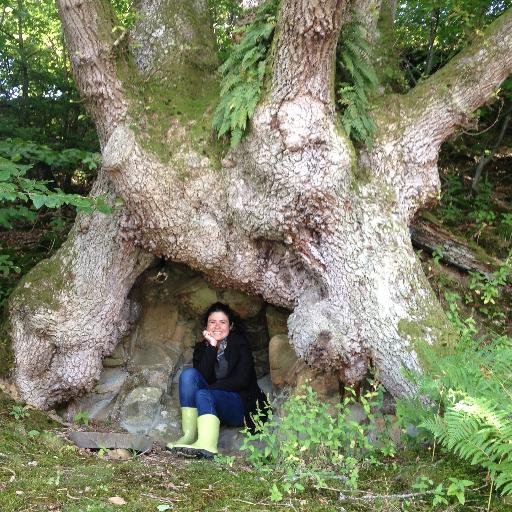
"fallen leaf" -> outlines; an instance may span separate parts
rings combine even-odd
[[[108,498],[108,501],[113,504],[116,505],[123,505],[127,503],[122,497],[117,496],[113,496],[113,497]]]

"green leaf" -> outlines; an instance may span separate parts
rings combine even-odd
[[[283,495],[279,490],[276,484],[274,483],[271,489],[271,490],[270,500],[273,502],[278,502],[282,501],[283,497]]]

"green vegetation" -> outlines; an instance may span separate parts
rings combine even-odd
[[[415,451],[401,451],[393,457],[384,457],[377,463],[366,463],[357,480],[357,488],[340,493],[339,489],[345,489],[344,481],[339,479],[325,479],[325,489],[318,489],[308,483],[304,489],[285,489],[282,481],[269,472],[263,473],[252,468],[242,459],[221,459],[215,462],[196,462],[173,457],[158,451],[146,456],[134,455],[130,460],[116,461],[107,450],[99,457],[95,451],[79,450],[68,443],[62,435],[60,426],[38,411],[28,410],[29,416],[15,418],[10,412],[17,406],[0,392],[0,510],[7,512],[30,509],[39,512],[54,510],[65,512],[111,512],[121,510],[142,512],[162,510],[167,506],[184,512],[201,510],[220,511],[288,510],[339,511],[342,507],[348,512],[367,510],[382,512],[397,510],[429,512],[436,495],[433,491],[442,483],[444,487],[438,495],[449,501],[452,511],[478,511],[486,502],[485,490],[477,485],[465,485],[466,481],[478,482],[485,474],[466,469],[449,456],[436,456],[433,462],[431,451],[425,447]],[[466,505],[460,505],[457,495],[463,491]],[[114,497],[121,498],[126,505],[115,505]],[[280,496],[274,489],[275,483],[281,496],[279,501],[272,501]],[[503,508],[495,497],[497,509]],[[322,428],[317,428],[316,433],[322,433]]]
[[[337,49],[338,59],[337,58],[338,68],[337,100],[341,108],[341,122],[348,136],[359,143],[370,147],[376,129],[373,121],[369,114],[370,108],[370,97],[378,85],[378,79],[373,66],[374,59],[372,49],[367,40],[366,30],[359,22],[350,22],[343,27]]]
[[[412,424],[418,426],[421,440],[432,439],[450,452],[473,465],[478,465],[487,470],[490,482],[489,495],[495,486],[502,494],[512,494],[512,452],[510,446],[512,435],[509,419],[512,413],[512,339],[504,335],[495,335],[492,339],[478,337],[475,321],[472,317],[461,320],[457,301],[461,298],[454,294],[447,294],[447,300],[450,305],[448,315],[461,338],[455,351],[440,358],[427,344],[422,348],[422,357],[430,360],[428,374],[410,376],[418,384],[419,396],[409,400],[399,401],[397,412],[403,425]]]
[[[232,147],[236,146],[240,141],[246,130],[261,96],[265,74],[267,70],[267,57],[275,28],[278,3],[276,0],[267,0],[258,8],[254,20],[242,30],[243,35],[239,44],[234,47],[229,57],[220,68],[222,79],[220,94],[220,100],[213,117],[213,126],[220,137],[229,132]]]
[[[378,409],[382,407],[383,391],[377,382],[371,382],[371,387],[357,398],[353,389],[346,388],[344,401],[334,405],[320,402],[313,390],[308,386],[298,390],[284,404],[279,417],[274,417],[271,411],[267,422],[256,419],[256,430],[253,435],[247,430],[241,450],[247,452],[247,459],[261,474],[273,474],[272,501],[280,501],[285,493],[302,492],[309,483],[318,490],[328,487],[327,481],[337,481],[340,490],[350,491],[358,488],[360,474],[371,466],[380,464],[379,457],[394,457],[395,447],[389,436],[390,417],[382,415]],[[364,422],[359,421],[352,407],[357,407],[365,418]]]

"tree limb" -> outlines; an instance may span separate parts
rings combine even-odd
[[[327,0],[320,2],[315,2],[304,0],[286,0],[282,5],[280,15],[280,31],[278,40],[273,74],[272,97],[275,103],[292,99],[299,95],[310,95],[325,104],[332,103],[332,83],[335,49],[343,18],[349,3],[345,0]]]
[[[496,89],[512,72],[512,8],[508,10],[492,23],[478,41],[462,52],[442,68],[406,95],[407,106],[405,112],[412,128],[416,130],[432,144],[437,147],[461,125],[465,123],[470,114],[492,96]]]
[[[127,110],[121,83],[116,74],[114,54],[113,50],[114,42],[112,31],[113,15],[109,1],[103,0],[94,0],[86,2],[82,0],[57,0],[57,4],[71,61],[73,74],[79,91],[86,103],[87,109],[96,125],[101,145],[105,144],[113,130],[126,118]]]

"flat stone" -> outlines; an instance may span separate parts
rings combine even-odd
[[[122,366],[126,363],[125,362],[124,358],[105,357],[102,362],[104,367],[118,367]]]
[[[123,449],[134,450],[140,452],[146,452],[151,450],[153,441],[149,436],[123,433],[93,432],[71,432],[69,436],[72,442],[81,448],[98,449],[102,448],[109,449]]]
[[[143,367],[154,366],[158,367],[163,366],[169,366],[171,363],[171,359],[167,350],[163,347],[159,345],[151,345],[144,345],[136,349],[132,359],[129,364],[131,366]]]

